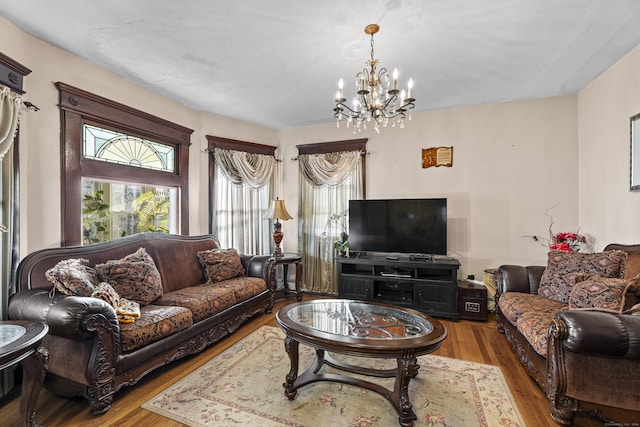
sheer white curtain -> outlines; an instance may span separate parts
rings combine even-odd
[[[7,318],[7,309],[11,269],[11,257],[12,253],[10,233],[5,233],[7,229],[12,229],[13,191],[12,192],[13,168],[13,159],[10,151],[14,141],[20,113],[22,109],[22,96],[14,92],[4,85],[0,85],[0,165],[1,169],[0,178],[0,273],[0,287],[1,291],[0,300],[0,313],[2,321]]]
[[[355,151],[305,155],[299,155],[300,216],[299,221],[299,246],[302,250],[304,267],[304,281],[306,289],[315,292],[337,294],[337,275],[334,246],[342,231],[347,231],[347,220],[348,204],[350,199],[359,199],[363,197],[363,168],[362,151]]]
[[[212,231],[218,238],[222,247],[232,247],[245,254],[266,254],[271,252],[271,242],[270,221],[264,218],[264,213],[273,197],[273,187],[275,179],[276,159],[272,156],[232,150],[214,149],[215,162],[213,198],[214,202],[213,222]]]

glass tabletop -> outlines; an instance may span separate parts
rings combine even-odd
[[[8,325],[0,324],[0,347],[7,345],[17,340],[26,334],[26,328],[20,325]]]
[[[298,304],[290,309],[286,314],[290,320],[298,324],[323,332],[346,337],[387,340],[392,339],[414,338],[428,335],[434,330],[434,326],[426,319],[400,309],[386,306],[343,300],[322,300]]]

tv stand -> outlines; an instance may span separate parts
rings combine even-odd
[[[459,320],[457,272],[460,266],[459,261],[453,258],[418,254],[397,255],[397,259],[389,259],[383,255],[363,255],[357,258],[337,258],[339,279],[338,293],[341,298],[388,303],[413,308],[435,317],[441,317]],[[414,255],[420,255],[417,259]]]

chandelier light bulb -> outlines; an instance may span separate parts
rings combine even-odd
[[[344,96],[344,80],[340,78],[338,84],[339,89],[336,98],[336,105],[334,109],[334,116],[337,120],[338,126],[341,119],[346,119],[348,127],[352,121],[354,134],[356,130],[366,129],[366,121],[373,121],[374,128],[379,132],[381,127],[387,127],[390,122],[393,128],[397,123],[402,129],[407,112],[411,119],[410,111],[415,107],[415,100],[412,96],[413,80],[409,78],[407,90],[398,91],[398,83],[399,71],[395,67],[390,77],[386,68],[382,67],[378,70],[379,63],[374,56],[374,36],[379,30],[379,25],[371,24],[365,28],[365,34],[371,36],[371,53],[370,60],[366,61],[367,66],[355,76],[356,92],[350,103]]]

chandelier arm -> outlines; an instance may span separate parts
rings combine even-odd
[[[386,111],[389,106],[390,105],[397,100],[397,95],[396,93],[392,93],[392,91],[390,91],[386,92],[390,94],[390,95],[382,106],[381,109],[382,111]]]
[[[340,113],[342,111],[339,111],[344,109],[348,110],[348,112],[352,113],[357,116],[357,115],[361,114],[355,110],[354,110],[347,105],[342,102],[340,102],[334,110],[335,111],[334,118],[335,116],[335,115]]]

